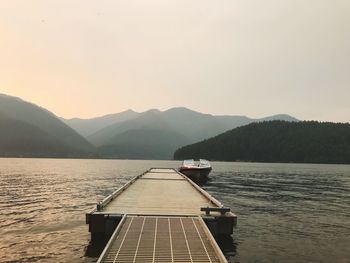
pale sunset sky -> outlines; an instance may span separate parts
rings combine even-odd
[[[154,107],[163,110],[173,107],[182,106],[205,113],[259,117],[281,113],[287,113],[300,119],[350,122],[350,0],[232,0],[211,1],[203,0],[43,0],[0,0],[0,93],[16,96],[44,107],[58,115],[66,118],[75,117],[87,118],[122,111],[130,108],[140,112]]]

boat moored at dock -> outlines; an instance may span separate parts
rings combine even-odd
[[[211,171],[212,169],[211,165],[209,161],[204,159],[199,159],[197,162],[193,159],[187,159],[189,160],[184,160],[180,168],[179,169],[180,172],[185,175],[193,178],[198,179],[202,177],[207,177]]]

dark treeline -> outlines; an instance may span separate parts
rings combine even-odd
[[[210,160],[229,161],[281,162],[310,163],[321,163],[350,164],[350,124],[309,121],[297,122],[275,121],[254,123],[234,129],[207,140],[180,148],[174,154],[174,159],[205,158]]]

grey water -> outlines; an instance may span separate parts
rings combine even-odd
[[[207,191],[233,210],[238,216],[238,224],[231,239],[218,240],[229,262],[350,262],[350,165],[278,164],[254,163],[236,163],[214,162],[210,180],[201,186]],[[85,224],[85,213],[94,207],[95,203],[125,183],[131,178],[152,167],[178,167],[181,162],[173,161],[89,160],[51,159],[0,159],[0,262],[95,262],[97,258],[89,253],[89,237],[88,228]]]

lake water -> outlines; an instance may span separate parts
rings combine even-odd
[[[228,163],[214,162],[210,180],[202,187],[238,214],[238,225],[231,239],[219,241],[230,262],[350,262],[350,166],[341,165],[268,164],[246,163]],[[178,167],[180,163],[175,161],[82,160],[46,159],[0,159],[0,262],[95,262],[96,258],[87,256],[89,241],[88,227],[85,223],[85,213],[94,207],[95,203],[132,178],[151,167]]]

